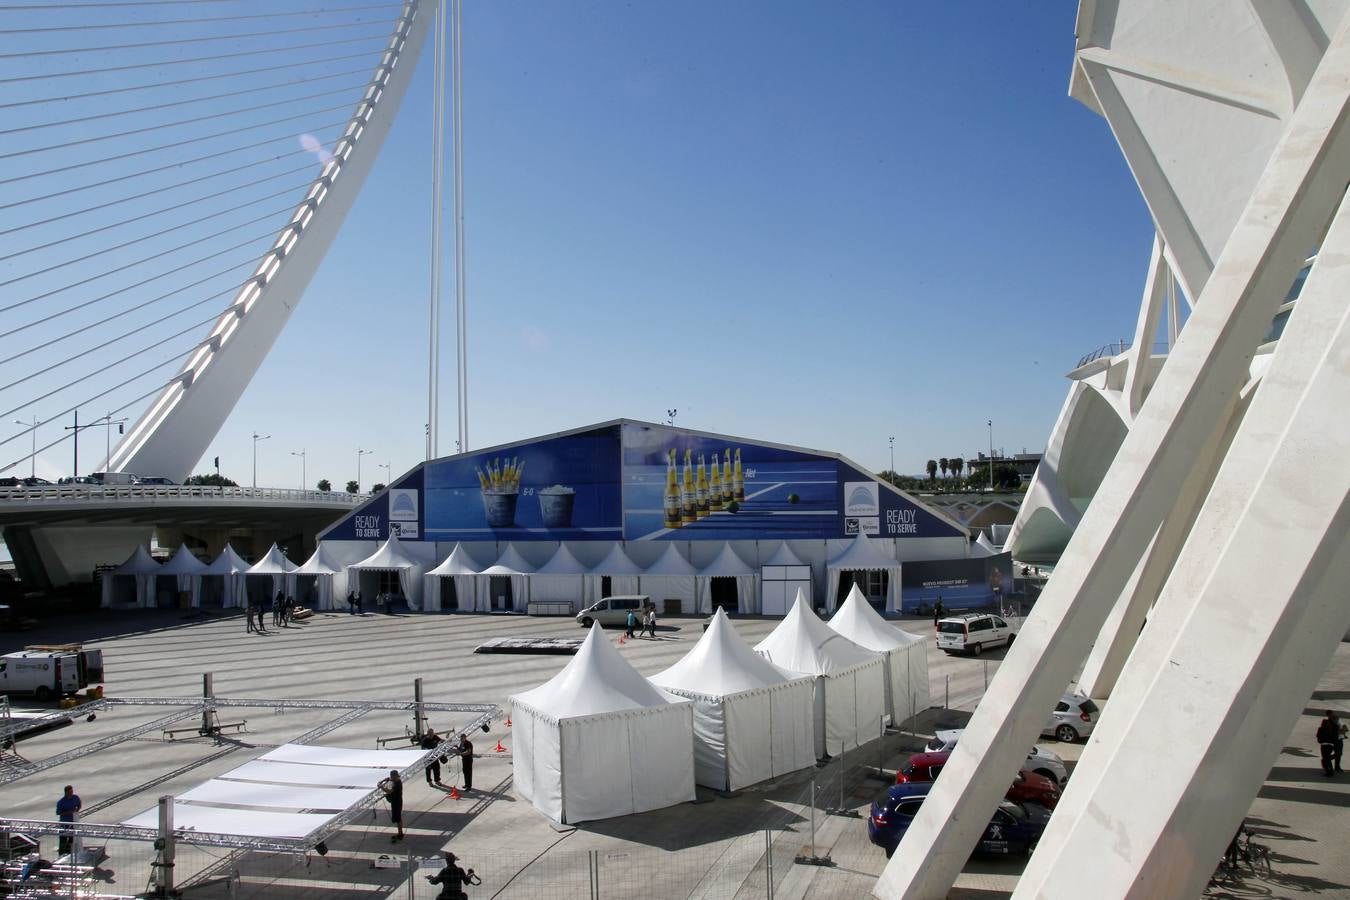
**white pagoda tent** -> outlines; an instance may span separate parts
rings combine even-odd
[[[578,652],[560,672],[542,685],[510,698],[514,721],[513,777],[517,793],[557,823],[575,823],[658,809],[694,799],[693,704],[664,693],[633,669],[595,624]]]
[[[476,580],[477,597],[481,598],[485,610],[503,609],[509,607],[510,611],[521,612],[526,611],[530,595],[530,576],[536,571],[536,567],[524,558],[513,544],[509,544],[494,564],[480,572]],[[494,595],[493,578],[509,578],[510,594],[509,598],[499,593]],[[501,604],[496,603],[498,599],[503,600]]]
[[[573,612],[577,611],[583,603],[585,588],[585,576],[589,571],[564,544],[560,542],[558,548],[550,559],[536,570],[530,578],[530,601],[565,601],[571,604]]]
[[[679,551],[674,542],[667,544],[663,553],[641,574],[639,593],[649,595],[660,612],[665,612],[664,600],[679,600],[681,613],[694,613],[697,609],[699,572]]]
[[[827,588],[826,603],[828,611],[834,612],[839,585],[842,573],[881,571],[888,573],[885,607],[888,612],[898,611],[901,593],[900,588],[901,563],[886,554],[865,535],[861,530],[852,543],[827,562]]]
[[[320,610],[333,610],[336,606],[334,599],[334,577],[341,573],[341,568],[330,560],[322,543],[320,543],[313,554],[305,563],[294,569],[291,575],[295,578],[297,601],[301,603],[300,578],[314,577],[315,595],[314,608]]]
[[[371,582],[363,582],[362,576],[386,571],[396,573],[401,594],[411,609],[419,609],[422,591],[422,565],[403,548],[396,534],[391,533],[386,542],[370,556],[347,567],[348,574],[347,581],[349,589],[360,589],[366,610],[371,608],[379,587],[371,587]]]
[[[286,588],[286,579],[296,568],[295,564],[290,561],[276,543],[273,543],[266,554],[256,563],[247,570],[246,576],[258,576],[270,578],[270,588],[267,593],[267,599],[273,599],[278,591],[284,592]]]
[[[814,680],[808,676],[786,672],[753,651],[736,632],[725,611],[719,608],[698,642],[680,661],[648,679],[664,690],[693,701],[695,778],[698,783],[717,790],[734,790],[813,765],[816,759],[814,736]]]
[[[697,585],[699,597],[698,613],[712,613],[712,578],[731,578],[735,580],[737,599],[737,608],[740,612],[752,614],[758,611],[759,592],[757,588],[758,576],[755,569],[748,564],[732,549],[728,541],[715,558],[698,571]]]
[[[473,611],[477,608],[475,602],[475,583],[481,567],[475,563],[461,544],[457,544],[446,559],[424,576],[423,611],[442,611],[443,605],[444,579],[448,579],[452,587],[455,603],[454,609],[462,611]]]
[[[817,617],[800,594],[786,618],[754,648],[776,665],[792,672],[815,676],[815,748],[818,756],[832,755],[877,738],[885,715],[885,668],[882,656],[859,646],[831,629]]]
[[[644,570],[627,555],[621,543],[615,542],[608,553],[599,563],[591,567],[585,579],[585,592],[583,604],[588,606],[608,596],[632,595],[640,593],[640,577]],[[604,582],[605,578],[609,579],[609,592],[604,591]]]
[[[1000,552],[993,544],[985,532],[981,531],[975,542],[971,546],[971,558],[983,558],[995,556]]]
[[[105,607],[133,605],[137,607],[149,607],[155,604],[154,581],[161,568],[160,564],[152,558],[144,545],[138,545],[125,562],[111,571],[103,573],[101,577],[101,605]],[[126,586],[134,587],[133,602],[129,604],[123,601]]]
[[[930,698],[926,642],[924,638],[901,629],[889,623],[869,604],[855,585],[842,605],[828,623],[830,628],[861,647],[882,654],[887,672],[886,693],[887,710],[896,724],[906,721],[918,712],[929,708]]]
[[[160,567],[156,574],[158,576],[176,576],[176,588],[179,592],[191,591],[191,607],[199,607],[200,583],[200,576],[207,571],[207,566],[195,557],[183,543],[179,548],[171,558]]]
[[[246,579],[249,564],[240,557],[228,542],[221,553],[198,577],[199,586],[197,602],[202,604],[202,594],[208,578],[219,577],[222,585],[220,595],[222,608],[241,608],[247,606]]]

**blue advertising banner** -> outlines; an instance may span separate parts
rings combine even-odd
[[[958,536],[963,533],[950,524],[867,474],[840,462],[838,468],[839,534],[834,536],[853,537],[861,531],[870,537],[897,538]]]
[[[507,449],[453,457],[433,462],[424,469],[422,539],[435,541],[528,538],[559,540],[618,539],[622,532],[621,492],[617,477],[620,455],[620,427],[612,426],[515,446]]]
[[[421,489],[423,481],[423,470],[419,468],[394,483],[391,487],[343,519],[324,535],[324,540],[386,540],[392,532],[407,540],[419,540],[421,533]]]
[[[946,609],[955,610],[987,606],[998,606],[1003,598],[1013,588],[1013,568],[1010,554],[1004,553],[984,558],[929,561],[908,561],[903,563],[901,571],[902,611],[917,612],[921,605],[926,609],[931,609],[939,597]]]

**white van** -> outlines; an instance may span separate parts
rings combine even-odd
[[[1004,619],[993,614],[966,614],[940,619],[937,625],[937,646],[949,654],[960,652],[969,652],[977,656],[986,648],[1002,645],[1011,645],[1016,635]]]
[[[652,602],[648,595],[627,595],[605,598],[578,613],[575,618],[584,627],[588,628],[597,621],[603,626],[626,626],[628,612],[634,612],[641,622],[643,610]]]
[[[78,653],[25,650],[0,656],[0,693],[9,695],[30,694],[40,701],[46,701],[78,691],[81,687],[80,668],[80,658]]]

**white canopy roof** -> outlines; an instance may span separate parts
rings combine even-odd
[[[542,685],[512,697],[512,701],[529,707],[546,717],[555,720],[598,715],[626,710],[664,706],[675,702],[635,670],[606,638],[599,624],[595,623],[577,653],[561,671]]]
[[[461,544],[457,544],[446,559],[427,574],[434,576],[444,576],[475,575],[479,573],[479,566],[472,560]]]
[[[179,548],[171,559],[159,568],[157,574],[170,575],[198,575],[206,572],[207,566],[195,557],[188,549],[185,544],[180,544]]]
[[[337,574],[342,570],[328,559],[324,545],[320,543],[311,557],[302,565],[293,570],[293,574],[300,575],[328,575]]]
[[[999,551],[988,538],[987,534],[982,531],[972,546],[972,556],[977,558],[997,555]]]
[[[783,671],[753,650],[738,634],[723,609],[719,607],[713,617],[712,622],[696,644],[682,659],[663,671],[651,676],[649,680],[660,687],[716,697],[783,684],[798,677]]]
[[[589,572],[586,566],[580,563],[564,543],[560,543],[556,552],[544,565],[538,568],[536,574],[543,575],[556,575],[579,576]]]
[[[536,572],[536,567],[523,558],[513,543],[508,544],[507,548],[493,565],[483,570],[478,574],[487,575],[515,575],[530,574]]]
[[[603,560],[590,569],[591,574],[598,575],[620,576],[627,575],[642,575],[644,570],[632,561],[624,550],[622,544],[616,542]]]
[[[849,570],[897,570],[901,568],[901,564],[884,553],[872,543],[865,533],[860,531],[852,543],[828,562],[827,568]]]
[[[787,615],[771,633],[756,646],[755,650],[765,655],[775,664],[791,671],[817,675],[828,675],[878,658],[874,653],[859,646],[832,629],[820,620],[804,599],[799,588],[797,600]]]
[[[924,639],[900,629],[886,622],[870,603],[865,599],[856,584],[851,589],[844,603],[830,620],[827,626],[851,641],[868,650],[883,652],[912,644]]]
[[[153,559],[144,545],[138,545],[128,559],[113,571],[112,575],[137,575],[158,574],[161,570],[161,564]]]
[[[722,549],[717,556],[697,573],[703,576],[715,576],[722,577],[756,575],[755,570],[743,561],[735,552],[729,543],[724,543]]]
[[[397,535],[391,534],[387,540],[375,553],[363,560],[350,566],[353,569],[372,569],[383,570],[416,568],[419,564],[409,556],[402,547]]]
[[[215,575],[224,575],[246,573],[250,565],[240,557],[228,542],[223,551],[206,569],[202,574]]]
[[[762,563],[762,566],[797,566],[806,565],[792,550],[785,540],[780,545],[768,559]]]
[[[255,575],[284,575],[293,572],[296,568],[295,564],[288,560],[275,542],[264,557],[248,569],[248,574]]]
[[[694,576],[699,574],[698,570],[693,567],[678,550],[674,543],[669,543],[660,557],[641,573],[645,576]]]

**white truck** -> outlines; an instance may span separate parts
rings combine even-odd
[[[73,693],[103,680],[102,650],[86,650],[77,645],[58,645],[54,646],[33,646],[20,651],[0,656],[0,694],[11,695],[30,694],[40,701],[47,701]]]

